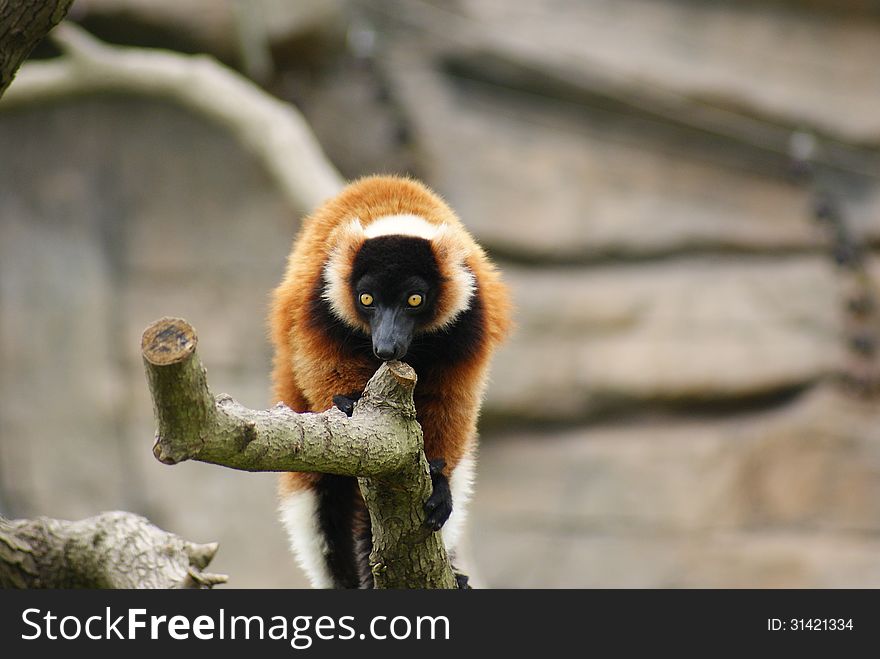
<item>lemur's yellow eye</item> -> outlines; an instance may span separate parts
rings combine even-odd
[[[417,307],[421,305],[423,301],[422,295],[418,294],[414,294],[409,296],[408,300],[408,305],[411,307]]]
[[[365,306],[371,306],[374,300],[372,295],[368,293],[362,293],[360,296],[360,303]]]

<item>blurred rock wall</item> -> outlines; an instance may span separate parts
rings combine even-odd
[[[168,470],[151,457],[152,411],[139,354],[140,334],[149,322],[164,315],[185,316],[200,332],[200,346],[215,391],[231,391],[245,406],[266,407],[270,353],[263,326],[268,292],[281,275],[295,223],[258,163],[219,130],[177,108],[149,99],[95,98],[0,116],[0,146],[17,157],[0,159],[3,184],[0,253],[0,397],[1,401],[0,477],[6,514],[79,518],[107,509],[128,509],[147,514],[156,524],[195,540],[220,540],[217,569],[237,576],[236,585],[299,585],[274,518],[273,476],[236,473],[188,463]]]
[[[336,10],[268,42],[275,66],[268,88],[301,107],[333,161],[348,177],[378,171],[413,172],[440,191],[500,263],[516,297],[518,331],[497,358],[486,406],[470,542],[480,580],[487,585],[523,587],[712,586],[880,586],[880,416],[875,398],[877,315],[852,303],[876,300],[880,235],[880,12],[869,3],[648,1],[438,2],[336,2]],[[220,540],[217,569],[229,572],[236,587],[302,585],[273,516],[273,478],[187,464],[169,469],[151,459],[151,409],[138,357],[139,332],[159,315],[183,315],[197,327],[212,386],[256,408],[268,403],[269,350],[264,335],[265,296],[280,276],[296,223],[258,164],[216,126],[156,100],[99,97],[0,114],[0,505],[6,514],[80,517],[108,508],[128,508],[196,541]],[[814,176],[793,176],[788,144],[794,130],[816,135]],[[137,43],[168,45],[169,33],[184,38],[180,20],[154,19],[163,29],[140,31]],[[105,38],[124,33],[99,7],[139,3],[82,2]],[[235,38],[222,47],[194,38],[191,45],[238,64]],[[837,222],[816,220],[816,204],[832,204]]]

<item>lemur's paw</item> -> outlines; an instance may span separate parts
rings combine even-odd
[[[473,589],[469,584],[469,576],[456,572],[454,575],[458,589]]]
[[[446,464],[444,459],[438,458],[429,462],[433,491],[424,507],[426,514],[425,526],[433,531],[439,531],[448,519],[452,511],[452,497],[448,479],[442,472]]]
[[[362,395],[362,392],[357,392],[346,395],[339,395],[333,396],[333,404],[339,409],[345,413],[348,417],[352,416],[355,404],[359,400]]]

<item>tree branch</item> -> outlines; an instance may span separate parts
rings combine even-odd
[[[227,576],[201,572],[211,561],[217,549],[217,543],[201,545],[192,543],[158,528],[141,516],[124,512],[109,512],[80,521],[70,521],[41,518],[30,520],[7,520],[0,517],[0,588],[208,588],[227,581]]]
[[[48,32],[63,19],[74,0],[21,0],[17,2],[3,2],[0,6],[0,98],[11,83],[18,69],[39,41],[43,39]]]
[[[455,581],[441,536],[424,528],[424,507],[432,486],[412,396],[417,377],[412,368],[401,362],[384,363],[370,380],[351,418],[335,408],[322,413],[297,414],[281,403],[266,411],[249,410],[225,395],[214,397],[208,388],[205,370],[197,356],[195,330],[184,320],[163,317],[144,330],[142,352],[158,426],[153,454],[166,465],[189,459],[250,471],[309,471],[357,477],[372,521],[373,545],[370,562],[377,588],[454,588]]]
[[[318,142],[300,113],[292,106],[270,95],[245,78],[205,55],[189,56],[161,50],[111,46],[99,41],[74,24],[66,22],[53,31],[52,38],[66,55],[56,60],[27,63],[22,69],[16,84],[3,99],[2,108],[10,108],[33,103],[44,103],[74,96],[100,93],[142,94],[168,99],[211,119],[221,125],[261,160],[292,207],[298,211],[309,211],[325,199],[338,193],[344,180],[325,156]]]

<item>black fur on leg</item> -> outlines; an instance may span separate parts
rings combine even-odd
[[[448,479],[442,472],[446,462],[442,457],[429,461],[430,471],[432,482],[432,493],[424,507],[426,514],[425,526],[435,532],[440,530],[448,519],[452,511],[452,496]]]
[[[454,553],[450,553],[449,558],[452,570],[456,583],[456,587],[459,589],[473,589],[469,584],[469,577],[458,569],[456,566],[456,557]]]
[[[335,588],[357,588],[360,582],[358,565],[355,560],[355,544],[352,530],[357,501],[360,497],[355,478],[326,474],[322,474],[316,486],[318,501],[318,522],[327,546],[327,552],[325,558],[329,572],[332,576]]]
[[[359,574],[359,588],[364,589],[371,589],[375,588],[374,578],[370,568],[370,556],[372,549],[372,535],[370,517],[365,505],[361,498],[359,508],[356,512],[354,533],[356,553],[355,558]]]
[[[363,392],[354,392],[346,395],[337,395],[333,396],[333,404],[342,411],[349,417],[351,417],[353,413],[355,403],[359,400]]]

